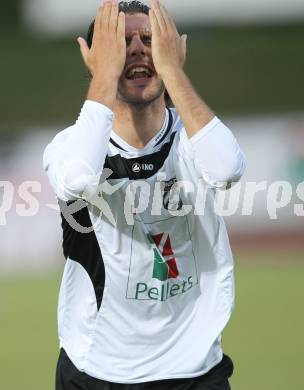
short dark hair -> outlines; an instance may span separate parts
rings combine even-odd
[[[120,12],[124,12],[126,14],[131,14],[142,13],[148,15],[149,15],[150,7],[140,1],[136,0],[131,0],[133,1],[120,1],[119,4],[119,10]],[[87,35],[87,43],[89,47],[90,48],[91,48],[93,39],[94,29],[95,20],[93,20],[89,27]],[[165,92],[165,100],[167,105],[171,105],[171,99],[166,89]]]
[[[119,11],[121,11],[127,14],[142,13],[149,15],[149,13],[150,7],[140,1],[136,0],[132,0],[134,1],[121,1],[119,4]]]

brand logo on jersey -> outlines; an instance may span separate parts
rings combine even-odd
[[[127,292],[127,298],[138,300],[155,300],[163,302],[176,296],[185,294],[197,284],[197,276],[195,262],[193,255],[191,241],[189,247],[186,251],[189,257],[177,260],[171,242],[172,240],[169,233],[161,233],[154,235],[146,235],[148,242],[151,246],[153,258],[149,262],[142,258],[139,253],[138,258],[139,262],[136,267],[134,260],[131,262]],[[179,265],[184,264],[182,273],[180,274]]]
[[[141,171],[141,165],[138,163],[134,163],[132,167],[132,171],[135,173],[137,173]]]
[[[134,163],[132,166],[132,170],[134,173],[138,173],[142,171],[153,171],[154,169],[154,165],[152,164],[146,164]]]
[[[184,294],[193,288],[194,284],[192,276],[188,276],[187,280],[179,281],[170,285],[169,281],[162,284],[158,287],[152,286],[146,283],[137,283],[136,288],[135,300],[150,300],[165,301],[169,299],[178,295]]]
[[[178,189],[177,180],[178,179],[174,178],[164,183],[163,205],[166,210],[174,211],[178,211],[182,209],[183,205]]]
[[[154,248],[154,257],[153,278],[157,279],[161,281],[166,281],[169,279],[174,279],[178,277],[179,273],[171,244],[170,236],[167,234],[159,234],[151,237],[153,241],[156,245],[159,250]]]

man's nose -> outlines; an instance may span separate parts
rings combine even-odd
[[[129,56],[145,56],[147,53],[147,49],[140,37],[141,36],[135,35],[134,35],[130,43],[128,51]]]

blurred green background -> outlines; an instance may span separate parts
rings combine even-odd
[[[272,241],[262,250],[257,242],[258,250],[235,241],[237,288],[237,301],[234,316],[224,335],[224,350],[233,357],[236,371],[231,382],[234,390],[304,390],[303,363],[304,287],[303,241],[285,243],[283,233],[281,239]],[[286,23],[271,25],[229,25],[180,27],[189,34],[187,71],[200,93],[219,115],[239,115],[243,117],[255,115],[303,112],[304,94],[304,23]],[[79,53],[76,37],[56,38],[49,39],[31,34],[26,30],[20,19],[20,0],[2,3],[0,30],[1,59],[0,130],[2,148],[33,128],[38,129],[49,126],[63,128],[71,124],[78,113],[86,92],[88,81]],[[54,388],[54,373],[58,351],[56,324],[56,305],[63,263],[61,257],[50,272],[3,273],[0,278],[0,389],[11,390],[50,390]],[[22,242],[22,235],[15,238]]]
[[[303,109],[304,95],[304,47],[304,24],[291,24],[227,26],[180,26],[180,31],[188,33],[188,50],[187,71],[201,94],[219,114],[233,114],[272,113],[286,111],[296,112]],[[69,125],[79,110],[87,89],[88,78],[81,59],[76,39],[78,35],[59,39],[48,39],[38,33],[27,33],[15,17],[19,14],[12,6],[21,2],[14,0],[4,4],[3,23],[0,27],[0,44],[2,52],[1,71],[1,89],[0,104],[1,132],[12,133],[12,124],[17,129],[19,124],[58,124]],[[79,35],[86,36],[86,31],[80,31]]]
[[[304,89],[298,86],[303,85],[304,53],[303,47],[304,37],[304,25],[296,26],[248,27],[192,29],[188,26],[188,51],[187,70],[199,91],[209,103],[220,114],[242,113],[246,114],[276,112],[283,110],[297,111],[303,108],[304,96]],[[78,112],[81,103],[85,95],[88,83],[88,78],[80,56],[76,37],[58,40],[34,39],[21,32],[18,34],[0,34],[0,44],[6,60],[1,63],[1,120],[5,123],[16,123],[39,124],[62,123],[68,125]],[[3,131],[12,132],[8,126],[4,126]]]

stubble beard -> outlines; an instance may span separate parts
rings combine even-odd
[[[155,102],[156,100],[160,99],[163,94],[164,96],[165,90],[165,86],[164,84],[161,80],[158,87],[154,92],[149,92],[146,96],[142,97],[136,96],[120,87],[118,87],[117,99],[126,104],[137,108],[144,108]]]

